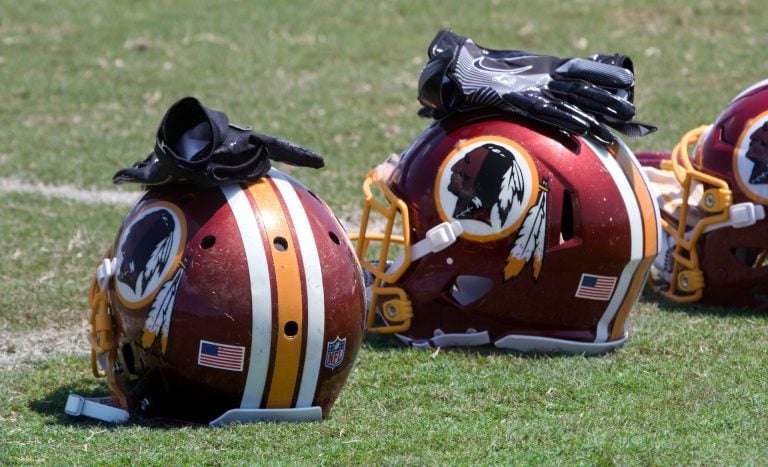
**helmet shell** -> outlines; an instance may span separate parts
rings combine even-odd
[[[181,418],[209,420],[233,408],[287,408],[319,406],[326,417],[343,386],[355,360],[363,335],[364,292],[361,270],[345,232],[322,200],[290,176],[275,170],[249,186],[233,185],[203,189],[189,185],[170,185],[150,188],[129,212],[115,239],[116,270],[109,292],[109,301],[116,327],[120,378],[147,415],[166,414]]]
[[[512,334],[584,342],[616,342],[626,337],[626,318],[642,286],[652,259],[658,252],[659,221],[656,206],[636,159],[624,144],[607,149],[584,138],[573,138],[523,119],[499,114],[456,114],[429,127],[403,154],[385,163],[392,169],[380,183],[406,204],[411,246],[426,238],[431,228],[443,223],[459,222],[463,230],[453,245],[413,261],[394,285],[404,291],[411,303],[414,315],[409,329],[401,334],[412,340],[428,340],[439,334],[487,332],[493,342]],[[377,266],[363,260],[364,268],[371,270]]]

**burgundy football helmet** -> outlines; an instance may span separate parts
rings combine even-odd
[[[274,169],[251,185],[233,184],[210,188],[174,184],[152,188],[132,207],[97,273],[91,292],[91,337],[94,373],[106,373],[114,406],[76,396],[71,396],[66,413],[91,415],[108,421],[124,421],[130,415],[210,422],[214,425],[259,420],[318,420],[327,416],[350,372],[362,341],[365,300],[362,271],[345,232],[324,202],[294,179]]]
[[[768,222],[765,211],[768,200],[768,80],[756,83],[735,97],[712,125],[699,127],[687,133],[671,153],[642,153],[638,155],[659,196],[664,233],[662,254],[655,263],[652,285],[665,296],[676,302],[696,302],[711,306],[768,310]]]
[[[363,185],[365,200],[356,252],[369,276],[369,306],[365,325],[370,333],[395,333],[402,342],[417,347],[486,345],[531,352],[604,353],[624,343],[628,333],[628,315],[644,284],[651,262],[658,252],[660,226],[656,203],[634,154],[620,141],[608,149],[586,138],[570,136],[514,116],[483,113],[460,113],[434,123],[402,155],[394,155],[370,172]]]

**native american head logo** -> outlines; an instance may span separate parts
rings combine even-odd
[[[513,154],[502,146],[486,143],[468,153],[451,167],[451,180],[447,190],[458,197],[452,216],[457,219],[475,219],[492,226],[491,217],[493,208],[497,208],[496,212],[500,224],[504,224],[514,201],[521,203],[523,194],[523,183],[521,170]]]
[[[468,237],[478,240],[491,240],[507,234],[519,226],[537,191],[538,183],[536,168],[530,156],[514,142],[498,137],[481,137],[461,143],[445,161],[438,176],[436,191],[437,204],[445,221],[460,221]]]
[[[735,178],[739,186],[748,197],[754,201],[764,204],[768,204],[768,110],[750,120],[740,137],[733,153],[733,170]]]
[[[749,160],[754,163],[749,179],[749,183],[756,184],[768,184],[768,120],[763,125],[754,131],[749,138],[749,145],[745,157]]]
[[[137,309],[150,305],[141,342],[145,348],[150,347],[158,335],[162,336],[161,343],[165,353],[172,309],[183,272],[181,257],[186,239],[186,226],[183,215],[172,205],[160,202],[147,206],[136,215],[126,222],[116,250],[118,268],[115,279],[115,286],[119,300],[129,308]]]
[[[148,288],[159,275],[163,273],[171,260],[172,246],[172,233],[176,227],[174,219],[167,210],[157,210],[142,217],[128,227],[126,235],[121,243],[119,251],[122,258],[117,276],[117,280],[126,286],[135,296],[145,296]]]

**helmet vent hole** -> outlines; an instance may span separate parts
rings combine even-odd
[[[212,235],[207,235],[201,240],[200,245],[201,248],[206,249],[213,247],[216,242],[216,237]]]
[[[561,218],[560,243],[563,243],[573,238],[575,234],[574,231],[574,212],[572,198],[569,191],[565,190],[563,193],[562,212]]]
[[[726,134],[725,128],[731,125],[733,120],[735,119],[735,116],[731,116],[728,120],[724,121],[722,125],[718,126],[715,130],[716,134],[714,138],[720,141],[731,145],[735,145],[738,141],[730,141]]]
[[[294,321],[289,321],[285,323],[284,328],[284,333],[286,336],[291,338],[294,337],[298,334],[299,328],[298,323]]]
[[[462,306],[468,305],[484,297],[493,288],[493,281],[487,277],[470,275],[457,276],[450,290],[452,297]]]
[[[338,236],[333,232],[330,232],[328,233],[331,240],[337,245],[341,244],[340,243],[340,240]]]
[[[753,269],[762,268],[768,266],[768,253],[763,248],[738,248],[731,251],[731,252],[736,259],[746,266]]]
[[[273,240],[273,244],[275,249],[282,252],[287,250],[288,248],[288,242],[284,237],[278,236]]]

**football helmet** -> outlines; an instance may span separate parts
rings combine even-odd
[[[124,421],[131,415],[208,422],[212,425],[259,420],[318,420],[327,416],[349,374],[362,341],[365,298],[362,271],[348,237],[326,204],[297,180],[274,169],[252,184],[227,184],[217,187],[172,184],[150,188],[131,209],[94,278],[90,298],[91,341],[94,373],[107,376],[114,405],[71,395],[66,413],[88,415],[115,422]]]
[[[768,310],[768,222],[765,216],[765,207],[768,202],[768,79],[757,83],[737,95],[711,125],[702,126],[687,132],[671,153],[639,153],[639,158],[659,197],[664,234],[663,253],[655,263],[652,286],[674,302],[696,302],[711,306]]]
[[[481,112],[457,113],[433,124],[402,154],[393,156],[370,172],[363,184],[365,200],[356,249],[369,281],[369,304],[365,326],[372,333],[393,333],[405,344],[417,347],[487,345],[527,352],[601,354],[623,344],[628,335],[628,315],[644,284],[651,262],[658,252],[660,228],[656,202],[633,154],[621,140],[608,148],[587,138],[567,135],[519,116]]]

